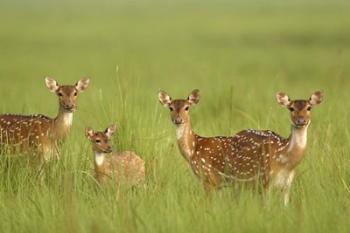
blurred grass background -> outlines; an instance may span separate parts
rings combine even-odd
[[[74,84],[81,76],[91,76],[91,87],[80,95],[71,135],[62,149],[62,159],[57,163],[51,164],[44,182],[39,181],[23,159],[1,158],[0,163],[0,232],[283,232],[350,232],[350,198],[349,94],[350,54],[350,4],[346,1],[161,1],[72,1],[6,0],[0,2],[0,112],[27,114],[41,113],[54,117],[57,111],[57,98],[48,91],[44,84],[44,76],[55,77],[60,84]],[[287,137],[290,130],[288,111],[276,105],[274,96],[277,91],[285,91],[293,98],[308,98],[315,89],[324,89],[326,101],[314,109],[305,159],[298,168],[291,196],[291,205],[286,209],[277,194],[266,200],[259,195],[248,190],[237,193],[230,189],[220,190],[210,199],[206,197],[201,186],[178,151],[174,128],[169,119],[169,112],[158,104],[157,91],[162,88],[175,98],[185,98],[194,87],[200,89],[202,96],[199,104],[192,109],[192,121],[195,131],[202,136],[231,135],[245,128],[271,129]],[[147,162],[147,188],[132,190],[98,189],[92,176],[93,155],[89,143],[84,137],[84,127],[103,129],[112,122],[117,122],[118,132],[113,142],[115,150],[134,150]]]

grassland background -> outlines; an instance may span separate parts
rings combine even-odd
[[[57,109],[57,98],[45,88],[43,78],[49,74],[63,84],[73,83],[86,74],[91,77],[91,85],[87,91],[81,94],[70,137],[62,150],[62,159],[48,168],[44,183],[40,181],[22,159],[0,159],[0,232],[350,232],[350,132],[349,128],[350,46],[350,5],[344,1],[121,1],[15,1],[0,2],[0,111],[25,114],[38,113],[55,116]],[[157,99],[157,92],[161,87],[176,98],[185,98],[193,88],[200,88],[202,95],[200,103],[191,110],[193,126],[199,135],[231,135],[244,128],[271,129],[287,137],[290,129],[288,112],[276,104],[274,97],[276,91],[282,90],[297,98],[307,98],[315,89],[324,89],[326,101],[314,109],[305,159],[298,168],[291,195],[291,205],[286,209],[277,195],[266,200],[251,191],[236,192],[230,189],[221,190],[208,199],[177,149],[174,128],[169,119],[168,110],[160,106]],[[119,130],[113,142],[115,150],[133,149],[147,162],[147,188],[134,190],[96,189],[93,177],[91,148],[83,134],[85,125],[101,130],[112,122],[117,122]]]

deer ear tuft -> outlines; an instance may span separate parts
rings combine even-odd
[[[107,137],[109,138],[113,137],[112,136],[116,131],[116,125],[114,124],[112,125],[107,128],[106,128],[104,132]]]
[[[88,86],[90,82],[90,79],[88,78],[83,78],[81,79],[77,82],[75,86],[76,86],[76,89],[80,92],[82,92],[87,89]]]
[[[59,85],[58,85],[57,81],[49,77],[46,77],[45,79],[45,83],[47,87],[51,92],[55,92],[59,89]]]
[[[170,103],[171,105],[172,99],[165,91],[160,90],[158,94],[158,97],[161,104],[166,107],[169,106]]]
[[[279,104],[284,106],[288,106],[291,102],[291,101],[287,94],[286,94],[282,92],[278,92],[277,94],[276,92],[276,99]]]
[[[89,139],[91,139],[94,134],[94,131],[89,127],[88,126],[85,130],[85,136]]]
[[[319,105],[323,100],[323,95],[324,97],[323,91],[315,91],[311,96],[309,99],[309,101],[310,105],[315,106],[315,105]]]
[[[192,91],[188,97],[188,102],[192,105],[198,104],[200,96],[199,91],[200,90],[196,89]]]

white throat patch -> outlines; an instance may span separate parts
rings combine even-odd
[[[292,132],[291,141],[289,149],[289,151],[295,146],[300,147],[298,148],[304,149],[306,147],[307,141],[307,132],[308,126],[306,126],[302,129],[295,129],[293,128]]]
[[[185,157],[189,158],[193,155],[195,143],[193,142],[189,142],[188,135],[188,134],[191,135],[193,134],[191,130],[189,125],[186,124],[176,125],[176,135],[180,148],[181,146],[182,153],[183,153]]]
[[[176,137],[178,140],[182,138],[184,133],[185,127],[186,126],[182,124],[177,126],[176,127]]]
[[[105,156],[105,154],[101,153],[95,153],[95,161],[98,166],[101,166],[103,164]]]
[[[72,125],[73,119],[73,113],[65,113],[64,116],[64,122],[65,126],[70,127]]]

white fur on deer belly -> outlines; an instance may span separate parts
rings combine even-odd
[[[105,156],[103,153],[96,153],[95,156],[95,161],[98,166],[101,166],[103,164]]]
[[[273,186],[276,187],[280,188],[284,188],[290,185],[293,179],[294,175],[294,171],[286,170],[287,169],[283,169],[279,171],[274,178],[273,182]]]
[[[65,113],[64,118],[64,124],[68,127],[70,127],[72,125],[73,119],[73,113]]]

